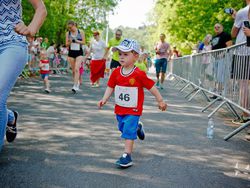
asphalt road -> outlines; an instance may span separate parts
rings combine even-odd
[[[20,115],[18,123],[18,135],[14,143],[6,143],[0,155],[0,188],[41,188],[45,187],[54,188],[66,187],[107,188],[151,188],[155,187],[170,188],[250,188],[250,174],[236,173],[234,168],[237,163],[240,168],[245,168],[250,162],[250,142],[244,140],[244,132],[231,138],[228,142],[224,141],[223,137],[233,130],[233,127],[226,125],[221,117],[215,116],[215,135],[213,140],[206,139],[207,113],[201,113],[202,105],[197,102],[187,102],[173,85],[172,81],[168,81],[161,92],[169,106],[167,112],[160,112],[153,97],[147,90],[145,100],[144,113],[142,119],[146,133],[146,137],[144,141],[137,140],[132,158],[135,165],[130,168],[123,170],[116,168],[115,162],[123,152],[123,142],[117,129],[115,117],[113,113],[113,99],[101,110],[97,110],[97,102],[102,96],[105,90],[105,79],[100,88],[91,88],[86,74],[81,91],[74,95],[70,92],[72,86],[70,75],[53,75],[51,78],[52,94],[45,94],[42,89],[42,82],[38,79],[19,81],[11,94],[8,103],[9,107],[18,111]]]

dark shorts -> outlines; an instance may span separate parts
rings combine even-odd
[[[246,80],[250,80],[250,56],[238,55],[233,55],[233,58],[231,70],[231,79],[237,79]]]
[[[163,59],[156,59],[155,62],[156,73],[161,73],[159,72],[166,73],[167,67],[167,59],[165,58],[161,58]]]
[[[75,58],[80,57],[78,56],[83,56],[83,52],[82,48],[79,50],[69,50],[68,57]]]
[[[117,61],[113,59],[112,58],[110,65],[110,69],[119,67],[120,66],[122,65],[118,62],[120,61]]]

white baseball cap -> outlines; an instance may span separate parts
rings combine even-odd
[[[127,52],[134,51],[139,54],[140,54],[140,47],[136,40],[130,39],[124,39],[119,45],[114,47],[113,49],[115,50],[119,50],[123,52]]]

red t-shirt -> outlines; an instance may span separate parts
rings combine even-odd
[[[49,67],[49,60],[40,60],[40,63],[43,65],[45,65],[41,67],[40,70],[40,74],[48,74],[50,72]]]
[[[115,99],[116,103],[115,108],[115,114],[120,115],[140,115],[142,114],[144,98],[144,91],[143,87],[149,90],[153,87],[155,83],[152,79],[148,78],[145,72],[136,67],[129,74],[125,75],[122,72],[122,67],[117,67],[112,73],[109,80],[107,85],[110,87],[115,89]]]

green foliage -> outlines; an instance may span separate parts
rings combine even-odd
[[[91,35],[93,30],[103,30],[107,23],[106,18],[106,13],[111,12],[120,0],[44,0],[44,3],[47,9],[48,14],[46,19],[38,34],[40,36],[44,37],[48,37],[50,42],[61,43],[65,43],[66,24],[68,20],[75,20],[78,24],[78,28],[84,31],[87,41]],[[23,21],[27,24],[29,24],[34,14],[34,10],[28,0],[22,1],[23,11]]]
[[[145,46],[148,50],[150,47],[146,42],[145,37],[147,36],[147,32],[146,27],[143,27],[143,26],[136,29],[137,28],[133,28],[120,26],[119,28],[123,31],[123,38],[129,38],[137,40],[138,42],[141,46]]]
[[[229,15],[224,13],[224,8],[231,7],[237,10],[245,6],[245,1],[227,0],[213,0],[209,1],[203,0],[157,0],[152,14],[153,14],[155,33],[151,38],[155,38],[161,33],[165,33],[167,36],[167,40],[173,45],[175,45],[185,53],[190,53],[191,49],[198,41],[202,41],[207,33],[214,34],[214,30],[213,28],[215,23],[220,23],[223,25],[226,32],[230,32],[233,24],[233,19]],[[149,27],[148,30],[152,32],[152,28]]]

